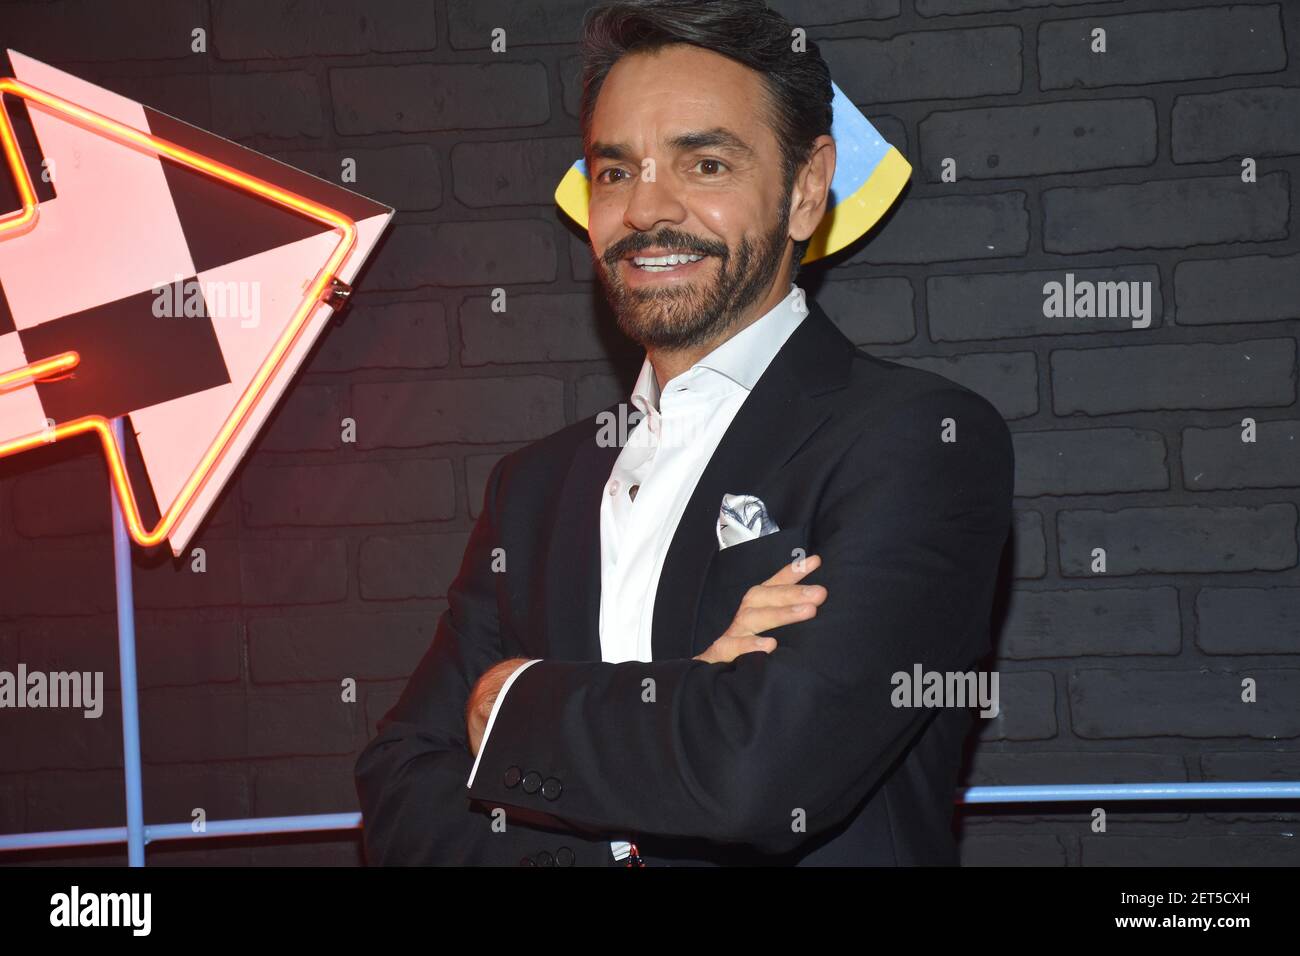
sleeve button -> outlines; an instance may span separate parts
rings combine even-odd
[[[562,789],[561,782],[556,778],[552,777],[546,779],[541,788],[542,795],[546,799],[552,801],[556,800],[560,794]]]
[[[525,792],[531,794],[536,792],[542,785],[542,776],[536,771],[529,771],[522,779],[522,787]]]

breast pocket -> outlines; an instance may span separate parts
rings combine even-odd
[[[811,553],[806,524],[781,529],[722,549],[715,553],[710,566],[709,577],[716,586],[723,586],[744,584],[750,586],[760,584],[779,571],[782,566],[799,557],[806,557]]]

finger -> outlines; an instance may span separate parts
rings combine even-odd
[[[724,636],[716,640],[705,652],[695,658],[715,663],[726,663],[745,653],[756,651],[770,652],[777,645],[774,638],[749,635]]]
[[[766,584],[753,586],[742,599],[741,607],[758,607],[787,606],[795,604],[808,603],[819,605],[825,601],[828,593],[823,585],[807,585],[799,584],[773,585]]]
[[[775,638],[753,635],[722,636],[712,645],[709,651],[717,662],[727,663],[744,654],[759,651],[770,653],[777,645]]]
[[[728,635],[745,634],[761,635],[768,630],[798,621],[810,619],[817,614],[817,606],[809,602],[795,605],[751,608],[743,606],[737,613],[733,622],[733,630],[729,630]]]
[[[762,583],[780,585],[796,583],[813,570],[820,566],[821,561],[820,556],[815,554],[806,556],[801,559],[795,559],[787,563],[772,576]]]

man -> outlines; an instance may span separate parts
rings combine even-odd
[[[431,648],[356,765],[369,862],[556,865],[863,864],[956,864],[952,804],[969,711],[894,707],[894,673],[966,671],[989,651],[989,616],[1000,555],[1009,526],[1013,465],[1009,433],[990,403],[939,376],[877,359],[854,347],[793,281],[805,247],[825,214],[835,163],[829,74],[813,43],[793,51],[790,24],[755,1],[610,3],[589,13],[584,31],[583,137],[591,184],[588,225],[595,266],[622,330],[647,350],[631,401],[645,415],[621,448],[605,427],[618,405],[505,456],[489,474],[483,506]]]

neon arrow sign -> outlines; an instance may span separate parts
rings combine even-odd
[[[56,423],[47,418],[44,427],[18,435],[6,434],[4,406],[0,404],[0,458],[89,432],[99,435],[113,487],[132,538],[143,547],[153,547],[170,536],[198,500],[239,437],[244,448],[253,435],[240,436],[254,410],[267,398],[268,389],[322,306],[333,310],[351,291],[340,275],[358,247],[358,222],[340,210],[167,139],[141,130],[65,97],[13,77],[0,78],[0,143],[20,200],[19,211],[0,218],[0,281],[7,281],[4,271],[6,246],[36,232],[42,211],[3,98],[5,93],[27,101],[34,124],[39,115],[33,106],[105,138],[184,168],[308,218],[338,237],[284,326],[166,508],[159,501],[160,518],[152,528],[147,527],[120,448],[105,414],[89,413]],[[91,369],[94,358],[79,354],[75,346],[9,367],[0,361],[0,398],[82,370],[105,375],[105,368]],[[393,211],[319,180],[312,188],[333,190],[352,201],[361,200],[382,218],[358,260],[367,254]],[[10,51],[15,64],[44,69],[54,79],[66,75]],[[115,96],[68,76],[68,80],[116,100]],[[256,158],[255,154],[212,137],[213,142]],[[216,367],[222,368],[221,346],[212,345]],[[116,369],[111,374],[148,373],[149,369]],[[66,262],[63,274],[75,271],[79,262]],[[183,542],[172,541],[177,554]],[[51,202],[70,201],[62,195]],[[185,126],[196,135],[209,135]],[[208,504],[218,489],[207,494]]]

